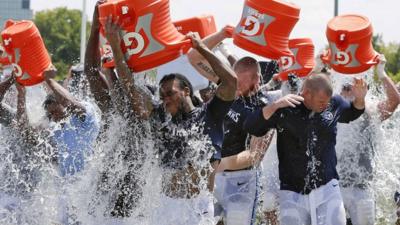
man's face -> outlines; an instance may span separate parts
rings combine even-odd
[[[59,121],[63,119],[65,116],[65,109],[61,104],[55,103],[50,103],[45,109],[50,118],[51,119],[55,121]]]
[[[163,105],[166,111],[170,113],[172,116],[176,115],[179,111],[183,110],[183,102],[187,93],[185,93],[185,90],[181,90],[179,85],[179,81],[177,80],[171,80],[163,83],[160,87],[160,97],[163,103]]]
[[[236,72],[237,76],[237,95],[240,96],[247,96],[258,91],[259,87],[260,79],[260,73],[259,75],[256,71],[252,71],[248,71],[240,72]]]
[[[304,90],[303,95],[304,99],[304,103],[308,109],[309,109],[315,112],[320,113],[324,111],[328,106],[330,102],[331,98],[331,96],[326,94],[324,91],[318,91]]]

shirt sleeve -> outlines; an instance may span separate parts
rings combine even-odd
[[[250,134],[259,137],[264,136],[271,128],[275,128],[279,120],[280,110],[277,111],[267,120],[266,121],[263,115],[262,108],[260,108],[255,111],[247,116],[245,119],[244,126],[243,124],[243,129]]]
[[[234,101],[225,101],[221,99],[216,95],[215,95],[211,101],[206,105],[207,109],[211,114],[216,121],[222,121],[229,110],[233,102]]]
[[[365,109],[360,110],[354,107],[353,103],[344,99],[344,98],[340,96],[337,96],[335,97],[338,102],[340,108],[342,109],[341,114],[338,121],[340,122],[338,123],[349,123],[357,119],[364,113]]]

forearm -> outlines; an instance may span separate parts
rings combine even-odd
[[[129,68],[124,58],[124,56],[119,44],[115,43],[111,45],[113,50],[116,67],[118,74],[120,79],[121,85],[125,93],[132,105],[134,111],[136,115],[144,119],[148,119],[152,111],[151,96],[148,95],[138,87],[135,84],[134,77],[133,77]]]
[[[266,120],[270,119],[274,113],[278,110],[278,105],[277,107],[276,103],[273,103],[264,107],[263,108],[262,110],[263,118]]]
[[[227,101],[232,100],[236,97],[235,96],[237,85],[237,78],[234,72],[229,66],[225,64],[212,52],[207,48],[205,46],[201,46],[196,49],[204,56],[204,57],[210,64],[212,68],[215,73],[219,78],[220,82],[220,85],[217,90],[217,94],[221,99]]]
[[[264,116],[263,110],[269,110],[270,107],[266,106],[266,107],[257,110],[252,113],[248,116],[247,116],[243,125],[243,130],[250,134],[255,136],[257,137],[261,137],[265,135],[271,128],[275,128],[278,118],[274,117],[272,112],[268,119],[265,119]]]
[[[21,127],[28,123],[28,119],[26,111],[26,103],[25,96],[19,93],[18,95],[17,108],[17,123],[19,127]]]
[[[0,84],[0,102],[2,101],[5,95],[5,94],[7,91],[13,84],[15,80],[14,76],[10,76],[8,79],[1,83]]]
[[[77,101],[75,99],[70,93],[53,79],[46,79],[46,83],[53,93],[58,102],[65,107],[69,108],[69,109],[81,111],[85,111],[84,107]]]
[[[225,169],[232,170],[238,170],[247,168],[253,166],[258,166],[262,160],[266,152],[269,147],[272,140],[274,134],[274,130],[270,130],[267,134],[262,137],[254,137],[256,136],[251,137],[250,149],[243,151],[236,155],[228,157],[221,159],[225,162],[222,163]]]
[[[222,158],[222,159],[217,169],[217,172],[222,172],[226,170],[240,170],[252,166],[254,161],[253,160],[253,154],[250,150],[247,150],[243,151],[238,154],[227,157]]]
[[[400,103],[400,94],[396,87],[396,86],[392,80],[385,74],[386,75],[381,78],[381,82],[382,80],[386,95],[386,99],[382,102],[380,102],[378,106],[379,108],[381,119],[384,120],[390,117],[390,116],[396,109]]]
[[[92,30],[91,34],[89,38],[88,44],[86,49],[84,67],[85,73],[88,80],[90,90],[93,95],[96,102],[102,112],[108,111],[111,107],[111,100],[108,91],[108,87],[106,82],[103,78],[100,73],[100,69],[101,65],[100,61],[99,44],[99,29],[95,30]]]

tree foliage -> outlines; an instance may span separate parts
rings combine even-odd
[[[391,43],[387,44],[383,42],[382,37],[383,36],[378,34],[373,36],[373,46],[376,51],[384,54],[387,60],[386,69],[387,72],[390,77],[396,82],[400,82],[400,44],[398,43]]]
[[[35,14],[34,21],[39,30],[52,59],[53,64],[58,68],[58,78],[61,79],[66,76],[71,65],[78,63],[80,55],[80,41],[81,19],[81,10],[71,10],[63,7],[50,10],[40,11]]]

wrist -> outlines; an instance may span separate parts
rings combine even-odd
[[[378,74],[377,74],[379,79],[382,80],[386,77],[387,77],[387,75],[385,71],[381,71],[383,72],[378,72]]]

